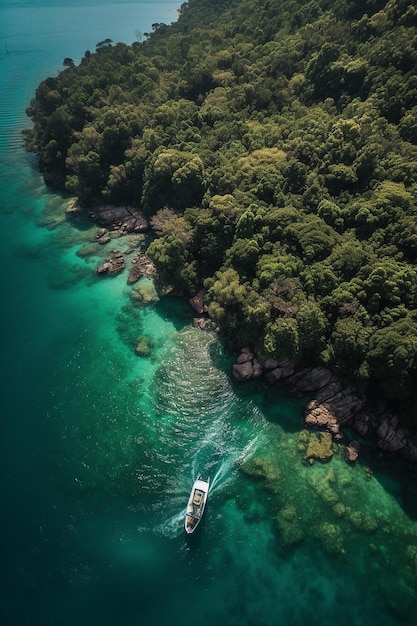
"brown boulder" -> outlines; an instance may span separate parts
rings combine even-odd
[[[129,284],[134,284],[137,280],[143,276],[155,276],[156,270],[153,262],[147,254],[140,254],[132,260],[131,268],[127,282]]]
[[[346,447],[345,452],[345,457],[347,461],[352,463],[356,461],[359,455],[359,454],[361,447],[359,442],[355,440],[354,440],[350,442],[349,446]]]
[[[256,358],[254,358],[252,364],[253,362],[253,372],[252,377],[254,378],[258,378],[263,374],[263,370],[262,366]]]
[[[249,361],[253,361],[254,357],[254,354],[250,352],[241,352],[241,353],[238,357],[236,362],[239,364],[245,363]]]
[[[340,437],[339,425],[337,419],[328,406],[318,403],[317,400],[313,400],[307,404],[305,412],[305,423],[312,426],[317,426],[324,427],[331,433]]]
[[[207,312],[207,308],[204,302],[204,297],[206,293],[206,289],[202,287],[195,296],[189,299],[189,302],[193,309],[200,315],[206,312]]]
[[[98,266],[96,272],[100,275],[115,275],[123,271],[125,267],[125,263],[123,255],[119,250],[113,250],[111,254],[104,263]]]
[[[232,374],[235,381],[240,382],[246,381],[251,379],[253,375],[253,366],[251,360],[240,364],[235,363],[232,368]]]

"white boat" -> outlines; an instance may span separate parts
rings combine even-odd
[[[196,481],[195,481],[191,491],[187,506],[185,518],[185,530],[188,534],[192,534],[199,524],[203,516],[208,496],[209,486],[209,479],[204,480],[199,475]]]

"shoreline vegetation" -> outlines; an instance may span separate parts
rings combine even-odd
[[[182,5],[177,23],[153,25],[153,32],[131,46],[104,40],[76,66],[67,58],[59,75],[42,81],[27,112],[35,125],[24,133],[27,150],[37,151],[46,182],[79,197],[79,212],[91,212],[101,230],[96,240],[108,245],[113,228],[120,234],[153,231],[145,256],[136,256],[131,283],[144,271],[153,276],[160,294],[171,288],[191,298],[200,292],[203,311],[234,345],[251,347],[241,352],[233,372],[238,381],[263,375],[270,384],[285,384],[299,393],[315,394],[306,409],[306,420],[339,438],[341,426],[353,427],[359,438],[372,437],[381,452],[392,454],[416,468],[417,396],[417,81],[417,9],[407,0],[369,0],[362,3],[317,1],[193,0]],[[108,256],[101,273],[120,272],[125,265],[117,252]],[[354,439],[349,454],[352,461],[359,448]]]

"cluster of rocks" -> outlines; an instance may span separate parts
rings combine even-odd
[[[115,249],[111,251],[111,253],[106,259],[104,263],[98,266],[96,272],[100,275],[115,275],[123,271],[125,267],[125,260],[123,254],[119,250]]]
[[[121,206],[101,205],[91,209],[90,214],[94,222],[105,228],[110,228],[117,231],[118,235],[122,235],[126,233],[141,233],[146,232],[150,229],[150,225],[148,221],[138,209],[128,206]]]
[[[95,234],[95,241],[101,245],[108,244],[111,240],[110,233],[109,235],[108,229],[103,227],[103,228],[98,229]]]
[[[194,328],[197,328],[201,330],[220,332],[218,325],[216,325],[214,321],[209,318],[205,317],[195,317],[197,318],[193,318],[192,324]]]
[[[136,256],[132,261],[130,271],[127,282],[128,284],[132,284],[136,282],[140,278],[143,276],[152,277],[156,276],[156,269],[154,263],[146,253],[141,253]]]
[[[190,298],[189,302],[192,308],[200,315],[207,313],[207,307],[205,303],[204,299],[206,292],[206,288],[201,288],[194,297]]]
[[[401,425],[397,416],[390,414],[384,407],[371,407],[368,401],[352,389],[343,385],[341,381],[326,367],[310,367],[297,369],[295,363],[287,359],[283,360],[267,359],[261,364],[249,347],[243,347],[232,367],[232,375],[235,381],[242,382],[263,376],[270,386],[282,385],[291,393],[298,396],[308,395],[313,397],[306,405],[304,412],[304,421],[306,425],[313,426],[330,433],[333,439],[337,441],[343,438],[342,428],[348,427],[356,432],[358,436],[375,442],[380,454],[393,454],[412,466],[417,468],[417,446],[413,441],[409,432]],[[352,440],[345,450],[346,461],[353,462],[358,458],[361,447],[358,441]]]
[[[155,266],[149,256],[145,253],[141,253],[134,258],[131,263],[129,275],[127,281],[128,284],[134,284],[141,276],[155,276],[156,272]],[[126,266],[124,255],[119,249],[113,249],[110,254],[106,259],[105,262],[99,265],[96,270],[97,274],[102,275],[108,275],[112,276],[118,274],[124,270]],[[130,253],[129,249],[125,254]]]
[[[241,382],[249,380],[253,378],[259,378],[263,373],[263,369],[255,354],[247,347],[243,347],[238,357],[236,362],[232,367],[232,373],[234,380]]]

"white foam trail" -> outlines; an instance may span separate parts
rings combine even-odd
[[[168,538],[174,538],[180,535],[184,527],[184,519],[186,511],[185,506],[183,510],[175,514],[167,520],[155,528],[155,532],[164,536]]]
[[[210,477],[210,494],[222,488],[232,476],[234,471],[242,461],[257,441],[258,436],[256,436],[241,450],[235,448],[229,449],[225,454],[210,443],[204,443],[195,455],[191,464],[192,481],[194,482],[200,472],[204,478]],[[167,520],[156,527],[155,532],[169,538],[173,538],[177,537],[182,533],[186,508],[185,506],[180,512],[174,514]],[[210,475],[210,470],[217,467],[214,475]],[[202,459],[207,459],[205,464],[201,463]]]

